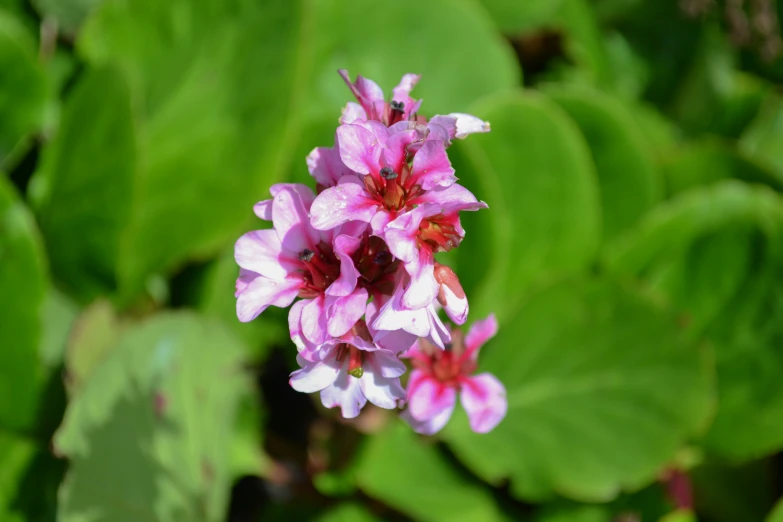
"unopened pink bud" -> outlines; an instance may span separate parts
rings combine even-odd
[[[435,262],[434,275],[436,280],[439,285],[438,301],[443,307],[450,319],[455,323],[460,325],[464,324],[467,318],[469,307],[467,298],[456,274],[447,266]]]

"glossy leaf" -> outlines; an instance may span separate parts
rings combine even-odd
[[[126,330],[71,403],[55,440],[57,450],[70,458],[71,468],[61,495],[58,519],[68,522],[85,519],[118,521],[133,520],[223,520],[230,482],[232,430],[240,399],[248,390],[240,365],[244,348],[217,323],[191,314],[163,314]]]
[[[501,323],[498,335],[482,349],[479,370],[494,373],[507,387],[508,411],[506,418],[489,434],[479,436],[470,431],[463,413],[458,414],[443,434],[459,458],[482,478],[496,485],[509,478],[513,495],[527,499],[545,499],[556,493],[580,500],[608,501],[625,488],[635,488],[653,479],[671,460],[683,442],[703,426],[710,408],[710,377],[704,354],[690,342],[671,314],[635,291],[606,282],[569,280],[530,296],[513,316]]]
[[[8,12],[0,9],[0,69],[3,73],[0,77],[0,138],[0,167],[9,162],[9,156],[21,153],[16,149],[22,146],[22,141],[43,124],[45,106],[48,99],[48,90],[46,78],[42,68],[37,60],[37,51],[35,39],[28,29]]]
[[[616,243],[607,258],[609,268],[617,273],[638,275],[682,313],[682,320],[693,325],[696,331],[704,333],[714,346],[717,360],[719,393],[717,414],[705,442],[713,451],[734,459],[744,459],[761,455],[783,446],[783,422],[773,413],[783,406],[783,396],[775,385],[783,376],[783,360],[777,347],[783,337],[781,297],[783,290],[776,277],[783,254],[783,200],[771,190],[760,186],[752,187],[736,181],[726,181],[707,188],[686,192],[649,215],[634,232]]]
[[[590,147],[596,167],[600,189],[604,241],[608,241],[635,223],[661,199],[662,193],[661,179],[644,137],[630,112],[621,104],[610,97],[597,91],[575,88],[552,87],[544,90],[578,125]]]
[[[435,447],[412,432],[409,427],[397,421],[393,426],[370,438],[362,450],[355,472],[357,483],[364,492],[419,520],[426,521],[437,521],[504,520],[491,495],[481,484],[459,473]]]
[[[472,112],[491,122],[493,131],[486,135],[473,136],[453,146],[450,153],[461,182],[489,205],[490,209],[463,215],[463,224],[468,233],[456,254],[460,278],[471,301],[472,314],[480,317],[494,311],[502,319],[510,316],[524,293],[537,281],[562,274],[582,272],[592,260],[600,239],[599,195],[595,172],[588,148],[574,123],[550,101],[532,94],[515,94],[486,100],[473,108]]]
[[[42,326],[44,300],[48,285],[43,249],[31,214],[5,178],[0,177],[0,287],[7,298],[0,301],[0,337],[3,347],[0,351],[0,427],[15,430],[28,430],[32,428],[35,420],[40,383],[39,358],[38,352]]]

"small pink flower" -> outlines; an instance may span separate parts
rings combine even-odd
[[[302,368],[291,374],[290,383],[295,390],[306,393],[320,392],[322,403],[327,408],[340,407],[344,418],[355,418],[368,400],[377,406],[387,409],[395,409],[399,401],[404,400],[405,393],[399,382],[399,378],[406,370],[405,366],[396,355],[373,344],[362,320],[352,330],[338,339],[332,339],[316,349],[321,355],[320,360],[313,362],[309,361],[300,354],[296,359]]]
[[[474,324],[463,341],[459,331],[452,332],[453,342],[444,352],[421,340],[407,352],[414,367],[408,383],[408,408],[401,416],[419,433],[431,435],[441,430],[450,418],[456,403],[457,391],[461,393],[461,402],[468,415],[471,428],[474,432],[483,433],[491,431],[505,416],[507,409],[506,393],[503,384],[490,373],[472,375],[476,368],[476,360],[480,347],[497,333],[497,324],[494,314]]]
[[[360,247],[362,241],[355,236],[365,228],[360,224],[351,224],[329,231],[319,231],[311,228],[308,210],[314,196],[306,186],[291,184],[280,184],[272,187],[273,200],[261,201],[255,208],[257,215],[273,222],[274,229],[252,231],[242,236],[235,244],[235,258],[241,269],[236,289],[238,319],[244,322],[254,319],[270,305],[281,307],[289,306],[297,296],[304,298],[298,305],[304,334],[312,343],[320,343],[329,337],[337,337],[344,334],[362,317],[369,294],[366,286],[358,284],[359,275],[351,259]]]

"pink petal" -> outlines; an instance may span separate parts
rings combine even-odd
[[[272,208],[273,200],[269,199],[258,202],[254,205],[253,210],[257,217],[264,220],[268,221],[272,221]]]
[[[495,314],[490,314],[487,318],[473,323],[468,332],[465,338],[465,356],[475,359],[477,357],[479,349],[490,339],[496,335],[498,328],[497,320]]]
[[[342,364],[337,361],[335,357],[330,357],[322,361],[313,363],[309,362],[301,369],[292,373],[289,380],[291,387],[297,391],[305,393],[311,393],[320,391],[330,386],[337,380]]]
[[[346,222],[355,220],[369,223],[378,209],[378,203],[368,194],[363,186],[355,183],[342,183],[336,186],[326,189],[316,198],[311,208],[311,222],[313,227],[319,230],[326,230],[334,228]]]
[[[450,207],[454,205],[462,205],[467,207],[479,203],[474,194],[464,187],[456,183],[444,188],[437,188],[424,193],[412,202],[418,204],[430,203],[442,207]]]
[[[402,306],[413,310],[422,308],[432,304],[438,295],[439,286],[434,276],[434,259],[430,249],[423,247],[418,250],[418,255],[412,263],[405,263],[405,269],[409,273],[411,280],[403,295]]]
[[[326,324],[325,301],[323,293],[313,299],[303,307],[301,322],[302,332],[307,340],[312,343],[319,344],[325,342],[328,338]]]
[[[417,130],[405,130],[392,134],[386,141],[383,154],[389,167],[399,174],[402,168],[406,158],[406,147],[415,141],[417,137]],[[415,164],[415,155],[414,157],[414,166]]]
[[[382,304],[378,313],[372,323],[372,328],[378,331],[392,331],[403,330],[418,337],[426,338],[433,344],[443,349],[446,343],[450,342],[450,333],[443,324],[432,305],[416,310],[410,310],[403,307],[401,303],[402,299],[404,278],[401,278],[397,285],[393,294]]]
[[[462,139],[470,134],[475,133],[485,133],[491,131],[489,122],[484,121],[470,114],[458,113],[451,113],[450,116],[456,119],[456,129],[455,138]]]
[[[385,378],[397,378],[403,375],[407,370],[405,364],[401,362],[397,356],[391,352],[386,350],[377,350],[370,354],[367,354],[366,361],[372,372]]]
[[[360,380],[360,386],[363,394],[370,402],[379,407],[387,409],[396,409],[398,402],[405,399],[405,393],[399,382],[399,378],[387,378],[372,374],[365,373]]]
[[[420,75],[410,73],[406,73],[402,78],[400,82],[393,90],[393,95],[392,100],[397,101],[408,102],[410,93],[420,79]]]
[[[436,280],[439,285],[438,295],[437,299],[451,320],[459,325],[464,324],[467,318],[469,306],[467,297],[456,274],[447,266],[436,263],[434,274]]]
[[[300,183],[278,183],[272,185],[270,188],[270,192],[274,198],[279,193],[284,190],[287,191],[292,191],[298,195],[306,209],[309,209],[315,197],[315,195],[309,187]]]
[[[240,267],[239,274],[235,286],[235,297],[238,297],[252,281],[256,279],[260,275],[255,272],[248,270],[244,269]]]
[[[463,379],[463,385],[461,389],[461,402],[468,415],[471,429],[478,433],[488,433],[505,417],[507,410],[506,390],[500,381],[489,372]]]
[[[354,102],[348,102],[342,112],[339,121],[340,124],[349,124],[358,121],[367,121],[367,115],[362,106]]]
[[[343,164],[337,147],[330,148],[324,147],[317,147],[307,156],[306,160],[309,172],[319,185],[326,187],[330,187],[336,185],[342,176],[349,175],[354,175],[356,174]]]
[[[356,288],[353,293],[346,296],[335,299],[333,303],[329,307],[327,311],[328,315],[327,328],[328,334],[333,337],[341,337],[349,331],[364,314],[368,297],[368,291],[364,288]]]
[[[326,290],[326,294],[332,296],[345,296],[350,294],[355,290],[359,274],[358,270],[355,267],[351,256],[356,252],[361,245],[361,239],[357,237],[341,234],[335,238],[333,243],[334,251],[340,262],[340,276]]]
[[[269,306],[286,307],[290,305],[297,296],[303,283],[301,278],[287,278],[280,280],[275,280],[259,276],[246,285],[237,297],[236,309],[238,318],[241,322],[248,322],[254,319]]]
[[[307,340],[302,331],[301,322],[302,313],[304,308],[310,301],[309,299],[304,299],[296,301],[290,309],[288,318],[290,338],[295,345],[299,354],[305,361],[316,362],[323,359],[329,352],[331,345],[315,344]]]
[[[454,409],[454,404],[450,408],[442,410],[442,411],[433,417],[425,421],[419,421],[415,419],[410,415],[410,411],[406,410],[399,416],[410,425],[413,430],[417,433],[425,435],[433,435],[441,430],[446,425],[452,414]]]
[[[327,408],[340,407],[343,418],[355,418],[360,412],[367,400],[362,392],[359,379],[349,375],[343,368],[334,384],[321,391],[321,396],[322,404]]]
[[[379,311],[379,306],[378,301],[374,300],[366,304],[366,323],[369,331],[373,338],[373,342],[379,347],[395,354],[408,351],[413,344],[417,342],[418,336],[407,332],[403,330],[388,331],[384,330],[377,330],[371,326]]]
[[[421,223],[425,218],[438,214],[440,210],[438,206],[430,204],[422,204],[416,208],[401,215],[386,225],[384,237],[391,253],[396,257],[405,263],[414,263],[419,255],[419,247],[416,238]]]
[[[422,421],[430,419],[443,411],[443,410],[453,408],[456,398],[456,390],[441,383],[430,376],[420,375],[414,379],[415,370],[411,376],[411,383],[408,388],[408,409],[412,417],[417,420]]]
[[[443,139],[445,145],[448,140],[455,138],[457,131],[457,121],[456,117],[439,115],[437,115],[429,119],[428,123],[428,127],[436,126],[445,131],[446,135],[444,141]],[[440,132],[438,129],[436,132]]]
[[[456,176],[446,153],[444,143],[438,140],[428,140],[421,147],[414,157],[412,169],[412,178],[426,190],[431,190],[437,187],[447,187],[456,181]]]
[[[316,246],[320,241],[320,234],[311,227],[308,209],[301,197],[300,191],[287,186],[280,189],[275,196],[273,204],[273,219],[274,227],[283,246],[287,249],[298,254],[305,249],[316,250]]]
[[[370,221],[370,225],[374,235],[378,235],[380,237],[385,239],[384,235],[386,227],[391,220],[391,214],[383,208],[378,208],[377,212]]]
[[[345,166],[360,174],[368,174],[379,169],[379,161],[382,145],[374,133],[358,124],[347,124],[337,127],[337,140],[341,159]]]
[[[272,279],[282,279],[300,268],[301,262],[289,252],[284,251],[277,234],[274,230],[259,230],[247,233],[240,237],[235,244],[235,260],[240,267],[247,269]]]

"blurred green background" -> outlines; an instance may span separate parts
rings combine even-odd
[[[783,486],[783,48],[779,35],[783,1],[747,0],[0,0],[0,521],[370,521],[374,520],[584,522],[781,522]],[[390,412],[371,407],[351,423],[287,386],[295,352],[287,333],[286,311],[271,309],[250,325],[235,320],[233,241],[259,224],[251,209],[274,181],[309,181],[304,158],[314,146],[332,146],[338,114],[351,95],[336,73],[338,67],[374,79],[389,92],[404,72],[423,74],[414,94],[428,115],[468,111],[492,122],[492,132],[456,143],[449,151],[458,176],[491,209],[464,217],[467,239],[445,259],[459,275],[471,301],[471,321],[496,312],[501,332],[484,349],[479,370],[494,372],[508,387],[509,415],[490,435],[472,434],[461,412],[437,438],[418,437]]]

